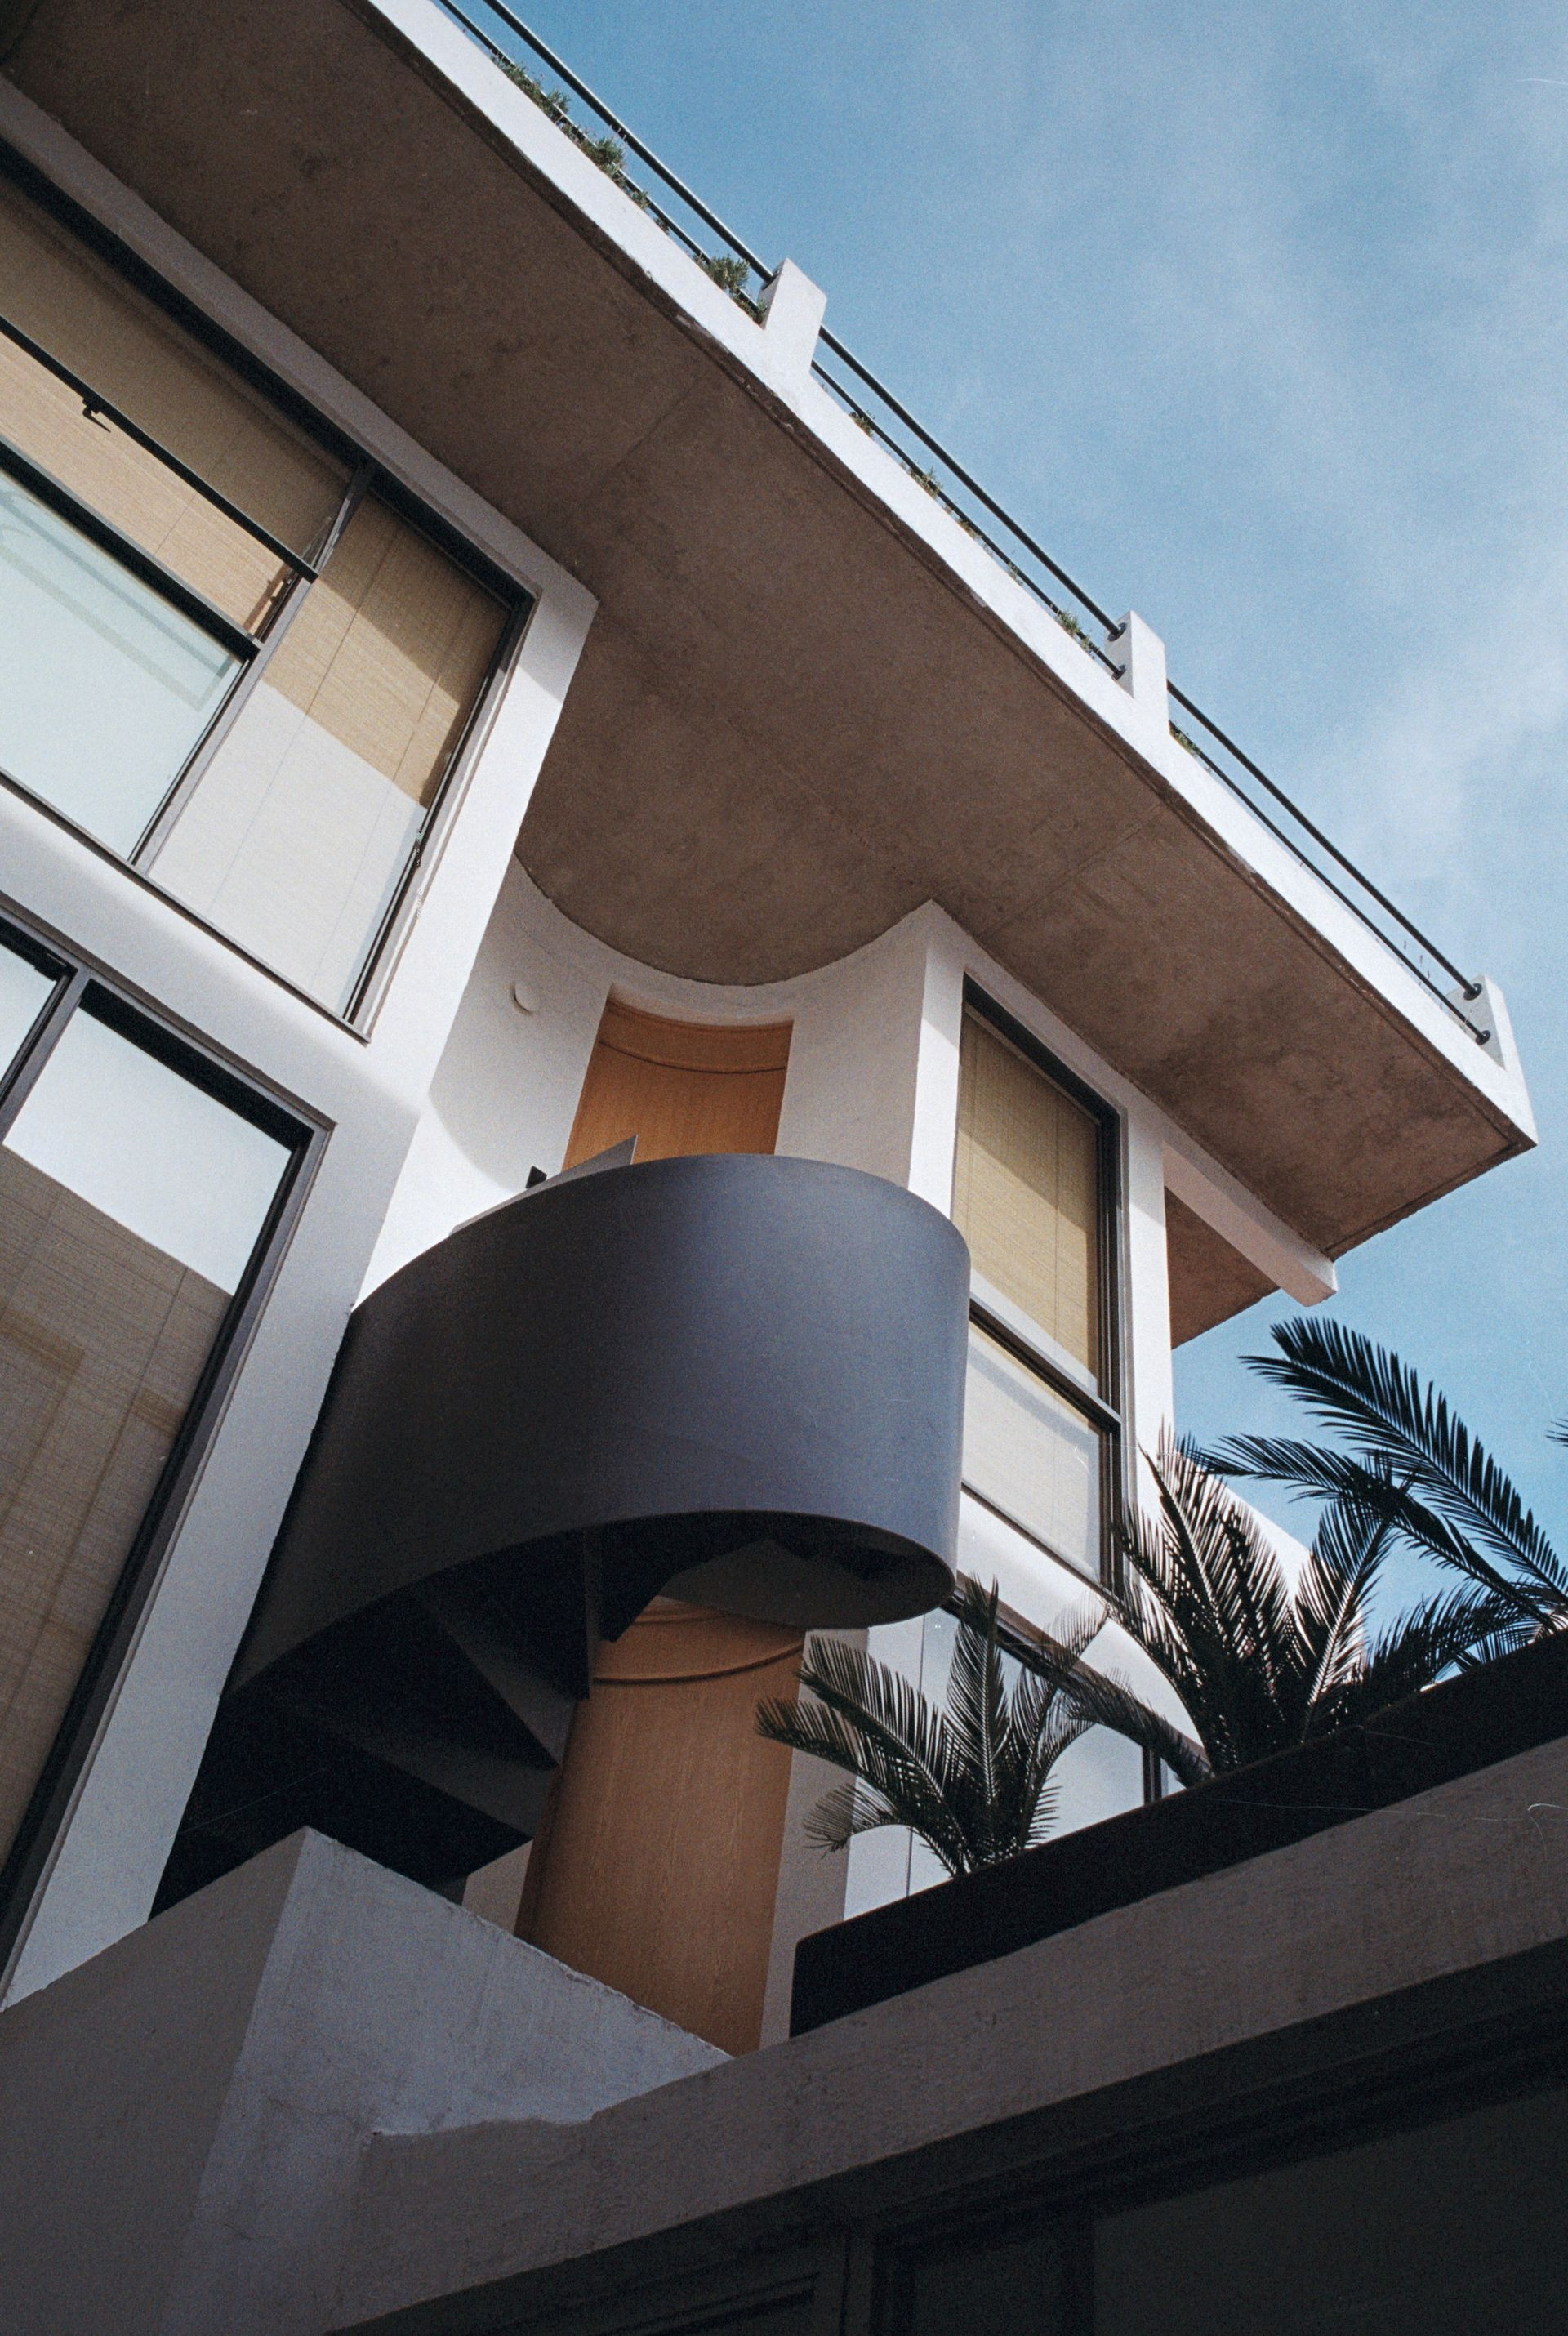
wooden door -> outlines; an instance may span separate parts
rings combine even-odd
[[[533,1846],[517,1924],[519,1935],[733,2053],[755,2049],[760,2034],[790,1767],[788,1752],[756,1737],[753,1715],[761,1698],[790,1694],[803,1644],[799,1634],[660,1599],[619,1640],[602,1648],[590,1696],[579,1708],[545,1823]],[[606,1007],[564,1164],[574,1165],[635,1134],[638,1161],[700,1153],[773,1151],[777,1134],[790,1027],[726,1027],[674,1022],[611,1002]]]

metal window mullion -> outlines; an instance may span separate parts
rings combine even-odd
[[[0,1144],[4,1141],[51,1057],[88,986],[89,977],[80,967],[64,973],[20,1047],[15,1062],[0,1081]]]
[[[1027,1369],[1041,1379],[1069,1406],[1082,1412],[1096,1427],[1106,1433],[1119,1434],[1123,1424],[1119,1411],[1100,1395],[1085,1387],[977,1300],[970,1303],[971,1319]]]
[[[346,486],[336,514],[322,542],[317,568],[299,568],[264,632],[255,640],[252,655],[170,785],[127,858],[130,864],[144,871],[151,868],[235,725],[313,585],[317,580],[375,471],[367,460],[359,465]]]

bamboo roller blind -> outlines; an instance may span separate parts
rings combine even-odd
[[[123,433],[87,421],[75,394],[6,339],[0,338],[0,434],[239,625],[258,633],[290,571],[282,561]]]
[[[15,189],[0,180],[0,311],[280,540],[306,557],[321,540],[342,501],[347,470],[224,363]],[[122,492],[133,513],[149,490],[138,471],[151,461],[117,433],[114,461],[90,443],[110,434],[77,411],[78,455],[101,492]],[[131,521],[51,463],[45,463],[142,543],[146,540]],[[229,525],[205,505],[205,519],[184,522],[200,539],[204,530]],[[59,452],[57,416],[45,423]],[[182,496],[193,493],[170,479],[168,489]],[[125,466],[116,489],[115,464]],[[212,593],[229,609],[233,599]]]
[[[318,580],[312,586],[267,666],[265,679],[324,729],[422,806],[432,801],[493,660],[508,612],[492,595],[385,503],[369,495],[354,510]]]
[[[1097,1128],[1092,1116],[972,1010],[966,1010],[961,1038],[959,1100],[953,1217],[969,1243],[977,1270],[1070,1355],[1097,1377],[1100,1368],[1098,1258],[1099,1188]]]

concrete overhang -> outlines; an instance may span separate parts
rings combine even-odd
[[[1534,1140],[1505,1016],[1488,1049],[1170,734],[1163,700],[1132,696],[812,379],[810,334],[779,316],[757,325],[428,0],[13,0],[0,10],[5,73],[99,162],[595,592],[600,609],[518,845],[533,879],[576,921],[642,962],[716,983],[771,981],[831,961],[932,899],[1310,1244],[1334,1256]]]

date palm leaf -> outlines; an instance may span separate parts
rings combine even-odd
[[[1112,1728],[1164,1760],[1187,1786],[1304,1742],[1329,1728],[1361,1719],[1427,1685],[1504,1626],[1514,1629],[1491,1590],[1470,1583],[1395,1621],[1373,1641],[1368,1624],[1368,1604],[1400,1535],[1386,1473],[1368,1475],[1374,1499],[1339,1498],[1329,1504],[1293,1591],[1260,1519],[1215,1478],[1194,1451],[1166,1438],[1152,1466],[1160,1497],[1160,1513],[1133,1520],[1123,1537],[1128,1581],[1120,1593],[1106,1590],[1100,1615],[1075,1621],[1066,1640],[1010,1621],[998,1625],[1002,1649],[1052,1684],[1088,1720]],[[1122,1680],[1088,1660],[1096,1621],[1116,1620],[1164,1678],[1191,1719],[1196,1743]]]
[[[1057,1761],[1092,1723],[1052,1679],[1025,1672],[1011,1678],[999,1614],[999,1592],[960,1579],[965,1608],[959,1620],[943,1707],[940,1709],[900,1674],[842,1640],[813,1640],[797,1675],[806,1698],[794,1703],[773,1698],[759,1705],[755,1725],[765,1737],[840,1767],[850,1780],[832,1790],[806,1821],[807,1835],[825,1850],[842,1851],[853,1837],[885,1825],[907,1826],[930,1848],[950,1874],[960,1874],[1019,1854],[1046,1837],[1056,1819],[1057,1795],[1051,1776]]]
[[[1468,1558],[1464,1569],[1479,1582],[1488,1567],[1520,1612],[1550,1628],[1568,1607],[1568,1570],[1507,1475],[1449,1407],[1445,1397],[1397,1355],[1330,1319],[1302,1316],[1273,1326],[1276,1354],[1246,1358],[1251,1368],[1300,1399],[1325,1426],[1346,1439],[1354,1455],[1383,1470],[1451,1528]],[[1243,1455],[1226,1445],[1215,1456],[1232,1473],[1246,1473]]]

